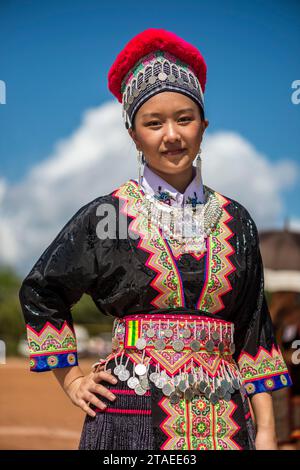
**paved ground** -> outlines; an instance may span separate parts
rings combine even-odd
[[[73,405],[61,388],[52,372],[34,373],[29,371],[29,364],[28,359],[8,358],[5,365],[0,364],[0,449],[77,449],[85,414],[81,409]],[[92,365],[98,358],[80,359],[80,365],[84,373],[88,373]]]

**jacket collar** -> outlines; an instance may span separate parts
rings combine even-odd
[[[202,176],[200,180],[200,185],[196,183],[196,168],[193,166],[193,179],[187,187],[183,194],[181,193],[159,176],[151,170],[149,166],[145,163],[141,185],[145,193],[152,195],[157,199],[171,206],[181,207],[185,204],[192,204],[193,206],[200,203],[204,203],[204,194]]]

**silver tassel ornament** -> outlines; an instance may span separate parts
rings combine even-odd
[[[201,147],[197,155],[196,162],[196,182],[198,186],[200,186],[202,170],[202,166],[201,151]]]
[[[144,162],[144,157],[142,151],[138,151],[138,157],[137,155],[138,165],[138,181],[139,187],[141,187],[142,173],[142,166]]]

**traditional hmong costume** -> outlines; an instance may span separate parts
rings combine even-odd
[[[276,390],[291,384],[287,368],[276,342],[264,291],[264,278],[257,228],[248,211],[238,202],[198,182],[195,167],[193,180],[182,194],[153,172],[149,166],[145,165],[142,180],[130,179],[110,193],[99,197],[82,207],[69,221],[42,255],[24,280],[20,292],[20,299],[27,327],[31,370],[40,372],[78,364],[71,308],[85,292],[90,295],[101,312],[115,317],[112,337],[112,354],[98,363],[118,377],[118,385],[101,382],[118,397],[114,402],[98,397],[109,405],[104,412],[92,406],[97,413],[95,418],[86,415],[80,442],[79,449],[158,449],[163,450],[254,449],[255,429],[249,406],[249,398],[257,393]],[[203,103],[206,69],[204,61],[197,49],[165,30],[147,30],[132,40],[118,57],[110,72],[110,89],[123,101],[125,122],[129,128],[140,105],[153,94],[167,90],[185,93],[197,102],[204,112]],[[106,218],[100,208],[102,204],[113,209]],[[114,228],[104,237],[103,232],[107,225]]]

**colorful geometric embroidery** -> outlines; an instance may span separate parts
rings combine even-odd
[[[238,364],[242,380],[248,395],[252,395],[256,393],[268,391],[273,391],[292,384],[285,361],[284,360],[280,348],[273,345],[271,351],[267,351],[264,347],[260,346],[255,357],[244,351],[242,351],[238,359]]]
[[[150,254],[146,265],[158,273],[150,285],[160,294],[150,302],[155,308],[164,308],[185,306],[185,302],[181,277],[177,265],[176,260],[182,253],[174,240],[167,242],[158,228],[152,225],[148,227],[147,218],[143,216],[136,205],[144,197],[137,184],[134,180],[129,180],[114,192],[113,196],[125,201],[121,211],[124,215],[128,215],[133,219],[130,223],[129,230],[140,237],[137,247]],[[227,277],[236,269],[228,258],[235,252],[228,240],[234,235],[227,224],[232,218],[224,207],[231,202],[220,194],[215,192],[223,209],[222,215],[216,230],[207,239],[206,270],[206,279],[197,304],[195,308],[212,313],[217,313],[224,308],[222,297],[233,288]],[[196,251],[194,255],[196,259],[201,259],[205,254]]]
[[[174,405],[171,404],[169,397],[163,397],[158,403],[159,407],[165,412],[167,416],[160,424],[160,428],[166,437],[166,439],[160,448],[162,450],[240,450],[239,446],[234,440],[234,435],[241,429],[232,417],[237,407],[233,401],[220,400],[217,405],[212,405],[204,395],[193,396],[191,401],[181,399],[179,403]],[[115,408],[110,407],[105,410],[105,413],[136,414],[142,413],[151,415],[151,411],[141,411],[133,409]],[[141,354],[127,349],[124,356],[130,359],[133,364],[139,364],[141,361]],[[119,390],[110,390],[113,392],[121,395],[126,394],[134,396],[135,391],[131,390],[117,391]],[[159,361],[162,370],[167,363],[163,364]],[[147,391],[145,395],[150,397],[150,391]],[[121,350],[115,357],[122,355]],[[95,410],[103,413],[103,410]],[[111,354],[109,360],[113,359]],[[172,369],[168,367],[169,372]]]
[[[194,355],[193,351],[184,350],[179,352],[177,352],[171,349],[167,349],[160,351],[153,349],[147,350],[147,355],[150,356],[155,364],[160,364],[161,371],[163,369],[171,376],[178,373],[180,369],[184,368],[184,365],[190,363]]]
[[[185,348],[191,349],[191,343],[190,338],[184,338],[183,334],[186,326],[198,339],[200,330],[204,331],[205,335],[204,339],[200,340],[200,349],[206,351],[205,343],[209,337],[209,332],[213,330],[218,334],[218,340],[213,340],[214,344],[214,350],[219,351],[218,346],[218,341],[222,340],[224,347],[223,353],[230,353],[229,345],[231,344],[230,339],[233,335],[234,327],[232,323],[223,320],[210,318],[204,316],[191,318],[191,316],[182,314],[178,315],[166,314],[158,318],[156,314],[153,315],[144,313],[146,314],[128,315],[115,321],[113,337],[121,333],[125,334],[125,347],[130,348],[134,347],[138,338],[144,338],[148,347],[154,347],[157,340],[164,338],[165,347],[171,346],[174,339],[179,338],[183,341]],[[166,329],[172,332],[169,337],[165,336]],[[124,327],[120,332],[120,327],[123,322]],[[149,330],[153,331],[148,335]],[[117,337],[118,341],[121,338]]]
[[[126,202],[121,209],[122,213],[127,215],[133,219],[130,223],[128,230],[140,237],[137,247],[150,254],[145,264],[157,273],[150,285],[154,289],[159,292],[158,296],[150,302],[155,308],[164,308],[184,306],[184,298],[182,282],[177,266],[168,247],[164,241],[158,229],[154,227],[149,228],[146,217],[141,217],[141,213],[135,205],[142,198],[136,182],[130,180],[115,191],[112,195]]]
[[[168,397],[164,397],[160,400],[159,405],[167,415],[166,419],[160,424],[160,428],[167,437],[167,439],[160,448],[162,450],[239,450],[240,446],[234,441],[233,437],[240,428],[233,419],[232,416],[237,407],[232,400],[228,402],[222,400],[215,406],[210,403],[205,396],[194,396],[190,402],[182,398],[179,403],[174,405],[170,401]]]
[[[185,244],[180,243],[179,241],[174,238],[168,240],[168,244],[171,249],[173,256],[176,260],[180,259],[183,254],[188,253],[192,256],[198,261],[200,261],[205,255],[205,253],[195,249],[195,243],[192,238],[187,238]]]
[[[78,364],[76,337],[73,328],[72,330],[65,320],[60,330],[59,330],[49,322],[46,323],[40,332],[38,332],[28,324],[27,327],[27,336],[30,358],[30,371],[43,371],[50,370],[57,367],[64,367],[73,366]]]
[[[118,347],[115,348],[116,357],[121,354],[121,350],[125,350],[125,355],[131,358],[131,361],[136,364],[140,363],[144,352],[149,362],[154,365],[159,364],[160,370],[164,370],[170,377],[184,369],[187,373],[195,367],[202,367],[203,371],[211,377],[215,377],[222,372],[222,365],[224,365],[236,375],[238,371],[237,365],[229,351],[221,354],[217,347],[213,352],[208,352],[205,348],[195,351],[191,350],[190,339],[182,337],[184,347],[180,352],[173,349],[172,344],[173,338],[177,337],[177,333],[181,334],[185,326],[200,328],[200,324],[208,332],[208,324],[213,324],[216,331],[220,332],[222,326],[222,332],[231,331],[232,324],[223,320],[213,320],[203,317],[200,319],[190,319],[190,315],[166,315],[158,319],[156,315],[138,314],[139,319],[135,319],[134,315],[123,318],[118,318],[114,323],[114,336],[113,340],[118,340]],[[132,339],[132,334],[133,324],[136,332],[135,340],[139,338],[144,339],[146,344],[145,350],[138,351]],[[165,350],[158,350],[155,345],[157,340],[160,336],[164,337],[165,346]],[[161,334],[168,328],[174,333],[169,339]],[[147,332],[150,327],[153,331],[149,339]]]
[[[234,249],[228,240],[234,235],[227,223],[233,219],[224,208],[231,202],[219,193],[215,192],[215,194],[218,198],[223,211],[220,221],[215,230],[207,239],[206,274],[205,282],[200,296],[198,300],[196,308],[209,312],[213,314],[217,313],[225,307],[221,297],[233,289],[227,277],[236,269],[228,258],[234,253]]]
[[[226,365],[233,373],[237,372],[237,366],[231,356],[223,357],[219,353],[195,352],[194,351],[185,349],[179,352],[175,351],[170,348],[160,351],[151,348],[147,348],[145,362],[149,362],[153,365],[159,364],[160,370],[164,370],[170,377],[184,369],[187,372],[191,371],[194,367],[202,366],[204,372],[207,373],[211,377],[216,377],[222,370],[222,365],[226,364]],[[125,348],[125,357],[130,357],[130,359],[134,364],[138,364],[141,362],[143,353],[142,352]],[[120,345],[118,353],[115,353],[115,357],[120,356],[124,345]]]
[[[191,401],[182,398],[177,405],[171,403],[170,398],[165,396],[158,400],[157,404],[167,416],[159,425],[162,432],[166,439],[161,446],[160,450],[188,450],[241,449],[233,437],[241,429],[232,416],[238,406],[232,401],[220,400],[217,405],[212,405],[204,395],[198,395],[193,397]],[[183,370],[188,372],[202,365],[203,374],[216,377],[221,374],[224,366],[235,375],[237,371],[237,365],[231,355],[226,356],[217,352],[209,353],[205,351],[194,352],[186,346],[182,351],[176,351],[168,345],[162,352],[149,345],[141,351],[129,347],[130,337],[127,333],[129,328],[133,326],[134,315],[127,318],[119,318],[115,320],[113,329],[114,333],[114,338],[118,339],[118,347],[114,354],[109,356],[110,366],[119,361],[115,358],[122,356],[123,363],[128,363],[128,358],[133,366],[143,361],[146,366],[150,364],[153,371],[158,363],[160,371],[164,370],[170,377]],[[155,315],[144,314],[138,321],[139,325],[135,324],[135,328],[139,330],[140,338],[145,337],[150,325],[155,336],[147,339],[149,343],[156,335],[158,323],[161,332],[165,329],[167,324],[170,330],[178,320],[179,329],[188,322],[189,315],[164,315],[161,319],[154,320]],[[217,325],[222,325],[223,329],[231,327],[230,323],[223,320],[212,320]],[[110,409],[105,411],[114,413],[123,412],[119,409]],[[204,318],[204,327],[212,319]],[[191,324],[198,320],[190,319]],[[133,395],[135,391],[129,391]]]
[[[111,408],[107,407],[105,410],[97,408],[93,410],[96,412],[99,412],[104,413],[102,412],[109,413],[123,414],[134,415],[147,415],[151,416],[152,412],[151,410],[142,410],[123,408]]]

